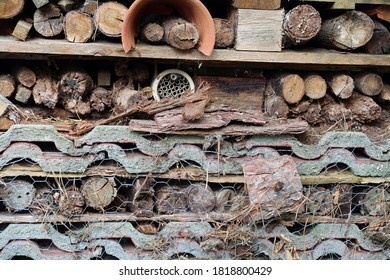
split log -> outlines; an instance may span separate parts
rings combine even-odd
[[[209,213],[213,210],[216,204],[216,198],[213,191],[208,185],[204,184],[195,184],[188,187],[186,191],[187,195],[187,205],[191,212],[199,214]]]
[[[349,11],[337,17],[323,21],[322,27],[317,36],[319,44],[328,48],[334,48],[342,50],[353,50],[363,46],[373,37],[374,23],[369,16],[362,12],[354,10],[355,11]]]
[[[194,48],[198,42],[199,38],[199,33],[197,29],[194,25],[183,19],[175,17],[171,17],[163,21],[162,26],[164,30],[164,39],[166,43],[175,48],[182,50],[186,50]]]
[[[63,15],[61,12],[59,7],[54,4],[50,3],[36,10],[33,17],[34,25],[34,29],[40,34],[45,37],[53,37],[59,35],[63,30]]]
[[[214,18],[213,21],[214,21],[215,31],[215,47],[218,48],[226,48],[231,47],[234,43],[235,36],[235,32],[234,28],[230,22],[229,20],[225,19],[218,18]]]
[[[5,186],[0,186],[0,196],[5,205],[9,211],[19,211],[28,210],[32,203],[35,195],[35,190],[34,186],[30,183],[26,181],[22,180],[13,180],[13,181],[5,184]]]
[[[21,13],[24,7],[24,0],[8,0],[4,1],[1,1],[0,4],[0,19],[7,19],[12,18],[16,16]]]
[[[326,94],[327,90],[327,85],[325,79],[320,76],[321,75],[314,74],[310,74],[304,77],[305,91],[305,95],[308,97],[312,99],[319,99],[323,98]]]
[[[322,187],[309,187],[305,193],[305,195],[308,199],[306,203],[305,201],[306,213],[314,215],[319,215],[324,216],[329,214],[332,210],[332,194],[330,190]]]
[[[37,9],[38,9],[44,6],[49,3],[49,0],[32,0],[32,1]]]
[[[353,186],[350,184],[339,184],[333,188],[332,193],[332,202],[333,206],[332,215],[338,217],[342,218],[346,218],[350,217],[352,209],[352,203],[353,195],[352,190]]]
[[[94,15],[98,7],[98,1],[96,0],[85,0],[82,7],[81,6],[80,11],[88,14],[92,16]]]
[[[184,189],[183,191],[180,187],[174,186],[164,186],[156,189],[156,198],[157,200],[155,205],[156,209],[159,214],[172,214],[180,212],[185,212],[187,209],[187,196]]]
[[[353,92],[355,86],[353,78],[351,76],[344,74],[335,74],[328,77],[327,80],[328,85],[332,93],[337,97],[341,99],[346,99],[350,98]]]
[[[303,97],[305,93],[305,84],[303,79],[297,74],[292,74],[287,73],[279,75],[272,83],[272,86],[275,93],[280,96],[284,98],[285,101],[289,104],[295,104],[299,102]]]
[[[148,217],[152,217],[153,215],[154,203],[155,205],[154,196],[155,194],[153,186],[154,184],[154,180],[150,178],[144,178],[142,179],[140,178],[135,180],[134,187],[130,189],[128,197],[129,202],[130,202],[128,206],[131,212],[132,212],[137,216]]]
[[[79,190],[72,186],[71,188],[62,190],[53,194],[54,201],[58,206],[56,210],[56,213],[64,216],[69,218],[73,216],[83,214],[83,208],[85,204],[84,198]]]
[[[29,33],[32,28],[33,24],[25,20],[19,20],[16,25],[11,35],[18,39],[24,41],[26,40]]]
[[[383,87],[383,83],[382,78],[378,75],[374,73],[368,73],[364,72],[356,75],[354,78],[355,89],[361,93],[362,93],[368,96],[373,96],[377,95],[382,91]]]
[[[359,94],[360,93],[354,93],[351,98],[349,98],[345,104],[346,108],[348,108],[352,113],[353,118],[362,123],[367,123],[378,119],[381,115],[381,108],[371,97]]]
[[[76,0],[59,0],[57,4],[60,6],[63,11],[68,12],[72,10],[76,3]]]
[[[234,190],[230,189],[222,189],[217,192],[216,195],[215,210],[218,212],[225,213],[229,211],[231,209],[233,201],[236,196],[236,194]]]
[[[92,109],[93,109],[98,112],[102,112],[106,110],[112,106],[112,93],[106,89],[101,87],[96,87],[92,92],[89,99],[90,104]]]
[[[283,27],[284,35],[284,40],[286,45],[302,45],[306,44],[312,40],[317,34],[321,28],[321,17],[319,13],[313,6],[309,5],[299,5],[287,12],[284,17]]]
[[[30,88],[34,86],[36,82],[37,78],[36,75],[33,70],[28,67],[24,66],[17,66],[13,68],[13,74],[16,79],[16,81],[25,87]]]
[[[265,97],[264,106],[265,112],[271,117],[286,119],[288,117],[289,111],[289,107],[283,98],[279,96],[275,95],[270,95]]]
[[[140,35],[142,40],[148,43],[155,44],[162,42],[164,38],[164,30],[162,26],[157,23],[149,23],[144,26],[141,29]]]
[[[6,74],[8,75],[0,75],[0,94],[5,97],[11,97],[14,92],[16,88],[16,84],[15,80],[12,75]]]
[[[69,42],[82,43],[89,41],[95,33],[95,28],[94,23],[92,18],[89,14],[78,11],[72,11],[67,13],[64,19],[64,29],[65,37]]]
[[[37,75],[37,79],[32,91],[34,101],[37,105],[42,104],[47,107],[53,109],[56,105],[59,99],[59,93],[58,88],[56,84],[52,78],[49,70],[45,69],[40,72],[35,71]]]
[[[371,54],[385,54],[390,53],[390,33],[389,31],[384,25],[377,21],[374,21],[375,26],[373,35],[371,39],[365,46],[366,51]]]
[[[383,88],[381,92],[378,96],[378,99],[383,102],[389,102],[390,100],[390,86],[389,84],[385,84],[384,83]]]
[[[97,177],[93,177],[84,181],[80,189],[83,196],[84,196],[87,206],[94,208],[96,210],[102,210],[108,206],[113,201],[117,194],[116,185],[114,179],[110,178]]]
[[[123,23],[124,18],[128,10],[126,6],[117,2],[110,1],[102,4],[98,7],[95,13],[94,17],[96,25],[99,31],[105,35],[109,37],[120,37],[122,29]]]
[[[18,84],[17,89],[15,96],[15,100],[24,104],[27,104],[32,95],[32,90],[23,86],[24,85],[19,85]]]
[[[369,190],[364,197],[362,201],[360,201],[361,207],[361,211],[363,214],[367,214],[373,216],[383,216],[388,215],[390,208],[390,195],[385,188],[381,187],[376,187],[376,188]]]

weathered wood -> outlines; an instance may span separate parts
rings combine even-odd
[[[80,12],[81,11],[88,14],[92,16],[94,15],[99,5],[97,0],[85,0],[82,7],[80,8]]]
[[[7,19],[12,18],[16,16],[22,12],[24,5],[25,0],[8,0],[4,1],[1,1],[0,4],[0,19]]]
[[[345,107],[343,103],[338,103],[334,101],[335,102],[332,102],[322,106],[322,116],[326,122],[331,123],[336,123],[342,121],[350,120],[353,114],[350,109]]]
[[[322,113],[321,115],[322,109],[321,104],[317,102],[312,102],[314,103],[311,103],[307,110],[303,115],[302,118],[310,124],[313,125],[320,123],[322,120]]]
[[[116,186],[115,182],[113,178],[96,177],[92,177],[84,181],[80,189],[81,192],[85,199],[86,205],[100,211],[109,206],[112,201],[113,201],[117,194]]]
[[[342,218],[346,218],[350,217],[352,209],[353,193],[353,185],[344,183],[342,184],[338,184],[333,188],[332,193],[332,202],[333,206],[332,213],[333,216]]]
[[[72,10],[76,3],[76,0],[59,0],[57,4],[60,6],[63,11],[68,12]]]
[[[305,95],[310,98],[313,99],[319,99],[323,98],[326,94],[327,90],[327,85],[326,80],[319,75],[317,74],[309,74],[305,76],[304,77],[305,91]]]
[[[204,184],[195,184],[188,187],[186,191],[187,197],[187,204],[190,211],[194,213],[207,213],[211,212],[214,208],[216,204],[216,198],[214,193],[208,185]]]
[[[148,43],[155,44],[162,42],[164,38],[164,31],[163,27],[160,24],[152,22],[154,23],[149,23],[142,27],[140,34],[142,40]]]
[[[95,32],[95,28],[94,23],[92,18],[89,14],[79,11],[71,11],[66,14],[64,20],[64,29],[65,37],[69,42],[80,43],[85,43],[91,39]]]
[[[27,104],[32,95],[32,90],[22,85],[18,85],[17,88],[17,90],[15,96],[15,100],[24,104]]]
[[[34,186],[30,183],[26,181],[22,180],[14,180],[11,182],[7,183],[3,186],[0,185],[0,196],[5,205],[9,211],[19,211],[28,210],[32,203],[35,195],[35,190]]]
[[[59,35],[63,30],[63,15],[61,12],[59,7],[54,4],[50,3],[36,10],[33,17],[34,24],[34,29],[40,34],[45,37],[53,37]]]
[[[309,5],[299,5],[287,12],[284,17],[283,27],[284,35],[284,40],[286,45],[304,45],[313,40],[321,28],[321,17],[319,13],[313,6]]]
[[[32,1],[36,7],[38,9],[44,6],[49,3],[49,0],[32,0]]]
[[[389,102],[390,100],[390,86],[389,84],[385,84],[384,83],[383,88],[381,92],[378,96],[378,99],[383,102]]]
[[[154,199],[155,192],[153,187],[154,183],[153,179],[147,177],[145,178],[139,178],[135,180],[133,188],[131,188],[128,196],[129,204],[128,206],[131,212],[138,216],[145,217],[151,217],[154,215],[153,211],[155,202]]]
[[[232,6],[236,8],[245,9],[250,9],[269,10],[275,10],[280,8],[281,4],[281,0],[233,0]]]
[[[360,122],[364,123],[368,123],[378,119],[381,115],[382,109],[371,97],[359,94],[355,92],[350,99],[349,98],[345,104],[346,108],[350,110],[352,113],[353,118]]]
[[[40,216],[46,216],[54,213],[55,209],[53,193],[52,188],[48,187],[49,186],[46,186],[42,187],[37,187],[35,192],[35,196],[32,202],[31,208],[31,212],[33,215]]]
[[[113,97],[112,103],[116,113],[125,112],[135,107],[139,104],[145,101],[146,100],[145,96],[143,92],[139,91],[126,87],[114,92],[113,93],[112,99]]]
[[[6,74],[8,75],[0,75],[0,94],[5,97],[11,97],[14,92],[16,88],[16,85],[15,80],[12,75]]]
[[[36,75],[32,69],[26,66],[15,66],[13,69],[13,74],[17,82],[26,87],[29,88],[33,87],[35,84],[37,79]]]
[[[330,190],[322,187],[315,187],[311,186],[306,190],[305,195],[307,197],[307,201],[305,203],[305,213],[308,214],[324,216],[329,214],[332,210],[332,194]]]
[[[285,119],[288,117],[289,111],[289,107],[286,102],[281,96],[274,95],[270,95],[265,97],[264,105],[264,109],[268,116],[278,118]]]
[[[199,119],[202,118],[205,112],[206,107],[209,101],[208,99],[197,102],[191,103],[186,104],[182,109],[182,116],[184,121],[194,121]]]
[[[215,47],[218,48],[227,48],[233,46],[235,38],[235,32],[234,27],[230,22],[229,20],[225,19],[218,18],[214,18],[213,21],[214,21],[215,31]]]
[[[25,20],[19,20],[16,25],[11,35],[18,39],[24,41],[26,40],[29,33],[32,28],[33,24]]]
[[[236,194],[234,190],[230,189],[222,189],[217,192],[216,195],[215,211],[219,212],[224,213],[228,212],[231,208],[233,201],[234,197],[236,197]]]
[[[56,213],[63,216],[68,218],[79,215],[83,212],[83,208],[85,204],[84,198],[79,190],[73,186],[69,188],[63,188],[53,194],[54,201],[57,206]]]
[[[322,46],[329,48],[334,48],[342,50],[353,50],[363,46],[373,37],[374,23],[371,18],[364,13],[359,11],[349,11],[336,18],[334,18],[323,21],[321,29],[317,35],[318,41]]]
[[[279,75],[272,83],[273,91],[278,95],[284,98],[285,101],[289,104],[296,104],[302,99],[305,94],[305,84],[303,79],[297,74],[284,73]]]
[[[308,111],[309,108],[312,103],[312,101],[310,100],[301,100],[301,101],[290,108],[291,113],[297,116],[302,114]]]
[[[98,112],[102,112],[106,110],[112,106],[112,93],[106,89],[101,87],[96,87],[98,88],[93,89],[90,97],[89,100],[92,109],[93,109]]]
[[[181,18],[173,17],[169,17],[171,18],[166,19],[162,22],[162,26],[164,30],[164,39],[166,43],[175,48],[181,50],[187,50],[191,49],[195,47],[199,40],[199,33],[196,27],[191,23]]]
[[[164,186],[156,189],[156,201],[155,208],[159,214],[172,214],[186,211],[188,207],[187,204],[187,197],[185,191],[179,187],[175,186]]]
[[[357,74],[354,76],[354,80],[355,88],[358,92],[362,93],[368,96],[375,96],[382,92],[383,86],[383,82],[381,77],[377,74],[369,72],[364,72]]]
[[[140,222],[135,225],[135,229],[144,234],[150,235],[154,235],[157,234],[160,229],[160,228],[159,224],[155,223],[147,222]]]
[[[327,76],[327,81],[330,91],[337,97],[341,99],[346,99],[350,98],[352,94],[355,87],[354,81],[352,77],[348,75],[344,74],[333,74],[328,77]]]
[[[371,54],[385,54],[390,53],[390,33],[389,31],[384,25],[377,21],[374,21],[375,26],[373,35],[371,39],[365,46],[366,51]]]
[[[128,8],[122,4],[116,2],[110,1],[102,4],[98,7],[96,11],[94,16],[95,22],[99,31],[105,35],[109,37],[120,37],[121,34],[124,17],[127,12]]]
[[[367,192],[362,201],[358,202],[361,204],[361,211],[363,214],[367,214],[373,216],[383,216],[388,215],[390,208],[390,195],[385,188],[381,187],[375,187]]]
[[[58,88],[56,84],[52,78],[49,70],[45,69],[40,69],[40,72],[35,71],[37,76],[37,80],[32,92],[34,101],[37,105],[42,104],[49,108],[53,109],[56,105],[59,99],[59,93]]]

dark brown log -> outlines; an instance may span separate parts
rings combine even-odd
[[[166,43],[175,48],[182,50],[186,50],[194,48],[198,42],[199,38],[199,34],[197,29],[194,25],[183,19],[175,17],[171,17],[163,21],[162,26],[164,30],[164,39]]]
[[[180,212],[185,212],[187,209],[187,197],[185,191],[179,187],[175,186],[164,186],[156,189],[156,200],[157,200],[155,205],[156,209],[159,214],[172,214]]]
[[[352,201],[353,197],[352,188],[353,188],[352,184],[338,184],[333,188],[332,193],[333,206],[332,215],[338,217],[342,218],[346,218],[350,217],[352,209]]]
[[[381,108],[371,97],[359,94],[355,92],[350,99],[349,98],[345,104],[347,109],[349,109],[352,113],[353,118],[362,123],[367,123],[378,119],[381,115]]]
[[[0,75],[0,94],[5,97],[11,97],[14,92],[16,88],[16,85],[15,80],[12,75],[6,74],[8,75]]]
[[[33,87],[35,84],[37,79],[36,75],[33,70],[25,66],[16,66],[18,67],[14,67],[13,72],[14,77],[15,77],[17,82],[26,87],[29,88]]]
[[[93,177],[84,181],[80,189],[83,196],[84,196],[86,204],[91,207],[97,210],[103,210],[113,201],[117,194],[116,186],[115,182],[113,178]]]
[[[313,99],[319,99],[323,98],[326,94],[327,90],[327,84],[324,78],[323,79],[320,75],[314,74],[310,74],[304,77],[305,91],[305,95],[310,98]]]
[[[216,198],[213,191],[208,185],[204,184],[195,184],[188,187],[186,191],[187,193],[187,205],[191,212],[201,214],[207,213],[211,212],[214,208],[216,204]]]
[[[133,81],[134,82],[138,82],[143,83],[148,81],[150,77],[150,73],[148,65],[144,62],[132,62],[130,66],[128,75],[130,75]]]
[[[309,5],[299,5],[289,11],[285,15],[283,25],[285,44],[290,45],[303,45],[311,41],[317,34],[321,28],[321,17],[319,13],[313,6]]]
[[[355,86],[353,78],[351,76],[344,74],[333,74],[328,77],[327,80],[328,85],[332,93],[337,97],[341,99],[346,99],[350,98],[353,92]]]
[[[272,86],[275,93],[280,96],[284,98],[285,101],[289,104],[295,104],[299,102],[303,97],[305,93],[305,84],[302,78],[296,74],[292,74],[287,73],[279,75],[273,82]]]
[[[162,26],[157,23],[149,23],[142,27],[140,35],[142,40],[148,43],[155,44],[162,42],[164,38],[164,30]]]
[[[154,198],[155,193],[153,188],[154,180],[147,178],[140,178],[135,180],[134,187],[130,189],[128,198],[129,202],[130,202],[128,206],[131,212],[138,216],[148,217],[152,217],[153,215],[154,203],[155,205]]]
[[[388,84],[384,84],[383,88],[381,92],[378,96],[379,100],[383,102],[389,102],[390,100],[390,85]]]
[[[49,108],[53,109],[56,105],[59,99],[59,93],[58,88],[56,84],[52,79],[50,71],[45,69],[41,69],[40,72],[35,71],[37,75],[37,80],[32,92],[34,101],[37,104],[42,104]]]
[[[93,109],[98,112],[102,112],[106,110],[112,106],[112,93],[106,89],[101,87],[98,87],[93,90],[89,99],[92,110]]]
[[[215,48],[226,48],[230,47],[234,44],[235,36],[235,32],[234,27],[230,22],[229,20],[225,19],[218,18],[214,18],[213,21],[214,21],[215,31]]]
[[[384,25],[377,21],[374,21],[375,25],[374,31],[373,35],[371,39],[365,46],[366,51],[371,54],[385,54],[390,53],[390,33],[389,31]]]
[[[55,204],[59,206],[56,208],[56,213],[64,216],[69,218],[76,215],[80,215],[83,211],[83,208],[85,204],[84,198],[79,190],[73,186],[67,189],[62,189],[61,188],[59,192],[55,192],[53,196]]]
[[[5,205],[9,211],[19,211],[28,210],[32,203],[35,195],[35,190],[34,186],[30,183],[26,181],[22,180],[14,180],[2,186],[0,184],[0,196]]]
[[[322,113],[322,108],[320,103],[314,102],[316,103],[311,103],[307,110],[303,115],[302,118],[310,124],[314,125],[322,122],[323,119],[322,118],[321,111]]]
[[[94,23],[92,18],[89,14],[78,11],[71,11],[66,14],[64,20],[64,28],[65,38],[70,42],[79,43],[83,43],[89,41],[95,33],[95,28]]]
[[[305,196],[308,198],[306,203],[305,204],[306,209],[305,210],[307,214],[317,215],[324,216],[329,214],[332,210],[332,192],[328,189],[326,189],[322,187],[310,187],[305,191]]]
[[[20,13],[22,12],[24,5],[25,0],[8,0],[4,1],[0,1],[0,19],[5,19],[12,18],[16,16]]]
[[[354,80],[355,88],[358,92],[362,93],[368,96],[373,96],[377,95],[382,92],[383,87],[383,83],[382,78],[378,75],[374,73],[368,73],[364,72],[358,74],[354,76]]]
[[[352,114],[351,110],[345,107],[344,105],[345,104],[333,102],[335,103],[330,103],[323,106],[322,115],[325,121],[329,123],[335,123],[341,121],[345,121],[351,119],[352,115],[350,114]]]
[[[11,35],[18,39],[24,41],[26,40],[29,33],[32,28],[33,24],[25,20],[19,20],[16,25]]]
[[[114,66],[114,72],[116,76],[120,77],[124,77],[128,75],[129,73],[129,66],[127,61],[119,60],[121,61],[117,61]]]
[[[334,48],[342,50],[353,50],[363,46],[373,37],[374,23],[369,16],[362,12],[354,10],[345,13],[338,17],[323,21],[321,29],[317,36],[319,43],[323,46],[329,48]]]
[[[283,98],[279,96],[275,95],[270,95],[265,97],[264,106],[265,111],[270,117],[274,117],[278,119],[286,119],[289,113],[289,107]]]
[[[360,201],[361,207],[361,211],[363,214],[367,214],[373,216],[383,216],[388,215],[390,208],[390,195],[385,188],[381,187],[377,187],[368,191],[366,195],[364,197],[362,201]]]
[[[32,95],[32,90],[23,86],[24,85],[19,85],[18,84],[17,89],[15,96],[15,100],[24,104],[27,104]]]
[[[95,22],[99,31],[105,35],[109,37],[120,37],[124,18],[128,10],[128,8],[122,4],[113,1],[109,1],[102,4],[98,7],[96,11],[94,16]]]
[[[45,37],[53,37],[58,35],[62,33],[63,29],[63,15],[61,12],[59,7],[54,4],[50,3],[36,10],[33,17],[34,25],[35,30],[40,34]]]

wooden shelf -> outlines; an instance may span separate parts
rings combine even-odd
[[[153,60],[167,63],[190,62],[200,66],[224,65],[229,64],[236,67],[241,64],[247,66],[260,66],[273,69],[286,68],[294,66],[294,69],[311,70],[309,69],[328,70],[347,70],[356,71],[367,68],[371,68],[385,72],[390,72],[390,55],[375,55],[351,53],[345,53],[320,49],[296,51],[292,50],[286,50],[282,52],[261,52],[239,51],[228,49],[216,49],[210,57],[206,57],[196,50],[186,51],[179,51],[167,46],[157,46],[142,44],[138,44],[136,49],[127,54],[125,54],[120,43],[104,42],[82,43],[72,43],[59,39],[43,39],[37,38],[26,41],[19,41],[9,36],[0,36],[0,58],[45,59],[49,58],[68,59],[72,57],[90,59],[97,59],[101,58],[110,59],[124,58],[135,59],[140,58]]]

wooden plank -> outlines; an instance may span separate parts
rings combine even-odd
[[[245,9],[254,9],[271,10],[275,10],[280,8],[281,4],[281,0],[233,0],[232,6],[236,8]]]
[[[284,17],[284,10],[280,9],[275,11],[267,10],[239,9],[238,8],[236,18],[237,18],[235,50],[244,51],[269,51],[280,52],[282,49],[282,28]]]
[[[389,0],[310,0],[310,2],[321,2],[342,3],[347,3],[364,4],[389,4]],[[299,0],[297,1],[304,2],[308,2],[308,0]]]

